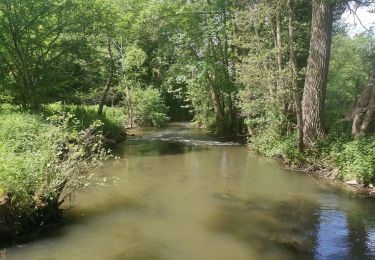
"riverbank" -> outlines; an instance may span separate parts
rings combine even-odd
[[[107,109],[105,115],[101,117],[97,116],[95,107],[83,106],[63,106],[59,104],[51,104],[36,112],[27,112],[12,106],[4,105],[0,107],[0,224],[0,239],[5,241],[17,235],[33,232],[44,226],[59,221],[61,217],[60,206],[66,197],[87,178],[89,169],[100,165],[101,161],[107,157],[108,153],[105,147],[106,140],[120,140],[126,137],[122,124],[124,117],[120,109]]]
[[[337,136],[333,135],[327,136],[325,140],[318,142],[314,148],[299,151],[295,144],[296,136],[293,134],[286,136],[282,136],[270,130],[261,132],[250,140],[249,144],[252,149],[264,156],[274,158],[280,160],[282,165],[281,167],[285,169],[318,175],[335,181],[339,181],[348,187],[356,194],[374,197],[375,193],[374,185],[375,181],[375,135],[364,136],[354,140],[349,135],[343,135]]]
[[[308,174],[313,176],[317,176],[324,179],[328,179],[330,184],[335,188],[341,191],[347,192],[355,196],[362,197],[375,198],[375,190],[373,184],[366,185],[355,180],[349,180],[345,181],[340,175],[340,172],[338,168],[330,168],[316,164],[316,165],[296,167],[285,163],[286,162],[275,157],[280,163],[280,167],[285,170],[293,172],[299,172],[303,174]]]

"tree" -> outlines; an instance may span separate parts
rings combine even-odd
[[[333,37],[329,73],[327,86],[326,109],[326,123],[327,130],[337,127],[337,122],[346,118],[352,120],[351,115],[361,93],[363,86],[365,86],[368,79],[372,64],[371,57],[375,44],[375,38],[368,35],[363,35],[349,36],[343,31],[335,33]]]
[[[372,121],[373,121],[375,114],[375,63],[374,63],[367,82],[359,99],[356,107],[353,112],[353,116],[352,135],[355,139],[363,135],[368,131]]]
[[[106,102],[108,93],[114,83],[115,65],[115,63],[112,46],[112,39],[108,38],[107,48],[108,54],[109,65],[107,66],[109,67],[108,72],[107,79],[104,88],[103,92],[99,105],[98,111],[98,115],[102,116],[105,103]]]
[[[287,0],[287,4],[289,17],[288,25],[289,47],[290,64],[292,68],[292,89],[294,97],[295,108],[296,112],[296,116],[297,126],[296,124],[297,132],[297,146],[299,150],[303,150],[303,125],[302,108],[300,91],[298,87],[298,70],[297,59],[295,47],[294,25],[293,27],[294,19],[293,0]]]
[[[303,138],[305,146],[313,146],[318,139],[325,137],[324,122],[324,113],[326,89],[330,55],[334,6],[330,1],[322,0],[312,0],[312,21],[310,47],[303,97],[302,107],[303,123]]]
[[[71,1],[45,0],[41,1],[33,0],[5,0],[0,2],[0,61],[7,66],[8,73],[8,80],[7,85],[16,99],[24,108],[38,108],[43,98],[43,88],[49,88],[51,74],[58,76],[54,73],[56,65],[61,67],[61,61],[72,53],[78,50],[88,36],[94,34],[95,23],[96,19],[100,19],[100,14],[96,13],[95,1],[83,1],[75,0]]]

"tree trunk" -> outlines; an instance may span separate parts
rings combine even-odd
[[[127,81],[125,66],[125,56],[124,51],[123,40],[121,36],[120,43],[119,52],[121,63],[121,74],[122,81],[124,85],[125,91],[125,103],[128,111],[130,123],[130,127],[132,130],[133,126],[133,107],[131,94],[131,90]]]
[[[277,54],[277,69],[278,73],[277,80],[277,88],[279,92],[283,87],[282,86],[282,78],[281,80],[282,72],[282,55],[281,36],[281,16],[280,18],[281,5],[280,0],[276,0],[276,6],[275,17],[276,21],[275,40],[275,46]]]
[[[217,121],[221,123],[224,117],[222,107],[220,100],[220,98],[218,94],[214,84],[214,80],[208,72],[207,71],[207,75],[210,87],[211,99],[213,104],[215,116]]]
[[[37,81],[38,80],[35,79],[31,80],[30,87],[29,85],[31,95],[30,96],[30,103],[31,109],[33,109],[35,110],[40,108],[40,101],[38,97],[37,85]]]
[[[112,49],[111,41],[112,40],[108,39],[108,52],[110,60],[110,69],[108,78],[106,82],[104,90],[102,96],[101,101],[99,105],[98,111],[98,115],[102,116],[104,107],[107,97],[109,91],[112,86],[113,82],[114,69],[114,65]]]
[[[294,0],[287,0],[288,11],[289,15],[289,25],[288,23],[289,31],[289,41],[290,61],[292,68],[293,79],[292,80],[292,88],[294,99],[296,112],[297,124],[297,146],[299,150],[303,151],[303,122],[302,111],[301,96],[298,88],[297,77],[298,77],[297,72],[297,61],[295,49],[294,29],[293,27],[294,17],[294,13],[292,5]]]
[[[129,87],[126,81],[125,83],[125,87],[126,101],[126,105],[128,108],[129,117],[130,121],[130,127],[132,130],[133,126],[133,108],[131,96]]]
[[[360,136],[364,135],[368,130],[375,115],[375,66],[374,64],[367,83],[357,103],[357,105],[353,112],[353,116],[352,135],[354,138],[358,138]]]
[[[329,64],[332,34],[333,14],[333,6],[329,1],[323,0],[312,0],[312,26],[310,43],[310,47],[302,104],[303,122],[303,128],[304,146],[313,146],[318,139],[325,137],[324,124],[324,120],[325,100],[327,80]]]

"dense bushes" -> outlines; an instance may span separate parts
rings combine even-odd
[[[159,91],[156,89],[149,88],[143,89],[139,88],[135,88],[132,93],[133,97],[133,106],[134,120],[137,126],[148,126],[163,127],[168,121],[167,112],[168,108],[166,106],[163,101]]]
[[[270,128],[263,131],[251,139],[250,143],[251,147],[263,155],[270,157],[279,158],[283,159],[286,163],[294,167],[301,167],[313,169],[318,169],[322,168],[329,169],[338,169],[340,178],[344,180],[356,180],[364,184],[375,183],[375,135],[371,135],[354,140],[351,140],[349,136],[338,138],[333,135],[328,136],[325,140],[317,144],[314,148],[308,149],[302,152],[297,149],[295,142],[296,138],[294,134],[283,136],[279,134],[274,130]]]
[[[55,113],[56,105],[45,110],[44,115],[40,115],[19,111],[15,108],[10,106],[2,106],[0,111],[0,234],[2,238],[33,229],[39,225],[54,221],[60,216],[59,207],[65,196],[69,195],[86,176],[88,169],[99,165],[101,160],[107,156],[107,152],[103,147],[104,142],[103,129],[107,129],[102,122],[97,120],[93,117],[89,120],[82,120],[84,115],[90,115],[88,108],[81,110],[70,108]],[[69,110],[76,112],[77,116],[81,116],[80,120]],[[116,122],[112,122],[113,126],[119,127]]]
[[[106,107],[103,116],[97,116],[97,106],[88,106],[64,105],[60,103],[44,105],[41,110],[28,112],[12,105],[0,104],[0,236],[4,238],[35,229],[40,225],[55,221],[60,217],[59,207],[64,200],[87,176],[88,170],[92,167],[98,166],[107,155],[104,145],[106,138],[118,139],[124,136],[124,122],[127,118],[124,108]],[[134,91],[134,111],[138,125],[163,126],[167,121],[166,112],[167,108],[161,101],[160,93],[156,90],[149,89]]]
[[[338,142],[333,144],[331,152],[332,157],[332,161],[340,170],[341,175],[345,179],[356,179],[366,184],[375,183],[375,135],[371,135],[373,136],[364,137],[351,141],[342,143]]]
[[[275,130],[271,129],[260,132],[260,134],[255,137],[251,139],[251,147],[256,150],[263,155],[268,157],[281,158],[285,160],[288,163],[295,166],[300,166],[303,161],[303,154],[296,148],[295,143],[295,135],[283,136],[278,134]]]
[[[105,108],[103,116],[99,116],[97,113],[97,106],[77,105],[63,105],[60,103],[56,103],[54,104],[50,104],[44,107],[44,113],[48,115],[56,114],[60,111],[68,112],[71,113],[79,120],[81,128],[85,128],[89,127],[92,123],[98,120],[102,122],[102,124],[100,128],[104,136],[108,138],[116,139],[118,136],[123,134],[124,129],[123,124],[127,117],[124,108],[110,107]]]

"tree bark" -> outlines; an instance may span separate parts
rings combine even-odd
[[[325,137],[324,124],[325,98],[331,46],[333,17],[333,6],[329,1],[323,0],[312,0],[312,25],[309,56],[308,60],[302,105],[303,121],[303,137],[305,146],[313,146],[317,140]]]
[[[131,90],[127,81],[125,66],[125,56],[123,42],[122,36],[120,40],[119,53],[119,57],[121,61],[121,73],[122,83],[124,84],[125,92],[125,103],[128,111],[130,123],[130,127],[132,130],[133,126],[133,107],[131,95]]]
[[[211,98],[213,104],[215,116],[217,121],[220,122],[222,121],[224,117],[222,107],[220,100],[220,98],[218,94],[214,84],[214,80],[208,72],[207,71],[207,76],[210,84],[210,88]]]
[[[133,126],[133,108],[131,96],[130,89],[127,82],[125,80],[125,87],[126,101],[126,105],[128,108],[129,117],[130,121],[130,127],[132,130]]]
[[[114,70],[114,65],[112,49],[111,41],[112,40],[108,39],[108,44],[107,49],[108,47],[108,52],[110,60],[110,64],[109,75],[107,80],[105,86],[102,96],[99,106],[98,111],[98,115],[102,116],[104,107],[107,97],[109,91],[112,86],[113,82]]]
[[[281,36],[281,19],[280,15],[281,9],[281,5],[280,0],[277,0],[276,3],[275,17],[276,21],[275,40],[275,46],[277,53],[277,69],[278,73],[277,80],[277,88],[279,92],[283,87],[282,84],[281,74],[282,76],[282,55]]]
[[[369,76],[367,84],[364,89],[357,103],[357,105],[353,112],[353,117],[352,134],[353,138],[357,138],[365,134],[368,130],[375,115],[375,63]]]
[[[295,49],[294,29],[293,25],[294,19],[294,13],[292,5],[293,5],[293,0],[287,0],[287,4],[289,16],[288,28],[289,30],[288,34],[289,38],[290,64],[291,63],[293,77],[292,82],[292,88],[294,99],[296,112],[297,124],[297,146],[299,150],[303,151],[303,122],[302,111],[301,96],[298,88],[297,73],[297,61]]]

